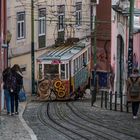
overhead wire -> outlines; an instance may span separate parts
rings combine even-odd
[[[46,22],[47,25],[51,25],[49,24],[52,23],[50,24],[56,26],[58,21],[57,19],[58,15],[57,14],[57,10],[56,10],[58,5],[56,5],[54,0],[51,0],[51,4],[47,4],[47,1],[45,0],[46,2],[46,8],[48,11],[47,10],[45,17],[46,15],[46,21],[49,21],[47,22]],[[76,9],[76,5],[75,5],[77,1],[73,4],[71,1],[71,4],[68,4],[67,0],[65,0],[65,3],[61,0],[60,6],[61,4],[65,4],[66,10],[65,8],[65,13],[68,13],[66,14],[68,17],[72,17],[70,19],[70,20],[65,20],[65,24],[68,28],[68,25],[71,25],[72,29],[71,27],[70,32],[73,30],[73,35],[74,37],[74,31],[75,23],[74,25],[75,21],[73,20],[71,20],[71,19],[75,18]],[[88,1],[82,1],[82,15],[85,15],[85,17],[83,17],[81,21],[83,26],[84,23],[85,26],[89,26],[90,29],[90,22],[92,21],[88,20],[84,20],[89,17],[88,16],[89,11],[90,3],[89,4],[85,3]],[[23,7],[25,11],[25,15],[27,16],[31,16],[31,6],[30,4],[32,3],[28,3],[21,1],[23,0],[19,0],[20,3]],[[38,11],[41,5],[41,3],[37,0],[35,1],[34,2],[34,16],[38,18]],[[113,21],[96,21],[99,23],[104,23],[109,24]],[[16,19],[16,16],[17,15],[10,15],[10,17],[11,17],[15,16]],[[72,7],[70,8],[74,10],[69,10],[68,7]],[[40,21],[37,19],[35,19],[35,21]],[[88,30],[86,29],[80,29],[83,30]],[[70,36],[72,36],[72,34],[70,33]],[[51,23],[47,23],[49,22],[50,22]]]

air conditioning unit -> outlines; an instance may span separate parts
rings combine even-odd
[[[94,4],[99,4],[99,0],[91,0],[91,3]]]

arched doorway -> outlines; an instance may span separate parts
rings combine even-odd
[[[123,91],[124,83],[124,43],[123,39],[121,35],[118,35],[117,38],[117,75],[116,73],[117,77],[117,91],[120,95]]]

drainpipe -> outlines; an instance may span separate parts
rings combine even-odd
[[[95,66],[94,73],[94,82],[95,86],[97,85],[95,83],[97,82],[96,79],[97,81],[96,77],[96,73],[97,65],[96,67],[97,63],[96,60],[97,62],[96,58],[97,60],[96,55],[96,51],[97,53],[96,46],[96,29],[97,31],[96,26],[96,14],[95,16],[95,22],[94,26],[95,24],[94,31],[94,68]]]
[[[96,15],[95,13],[95,17],[94,24],[95,22],[94,27],[94,41],[93,46],[92,50],[93,48],[92,54],[93,52],[93,64],[95,64],[91,66],[94,68],[94,72],[92,68],[92,70],[91,73],[92,71],[91,75],[93,76],[91,78],[93,79],[93,83],[92,84],[94,85],[91,85],[91,90],[90,88],[91,92],[91,96],[92,94],[91,99],[91,105],[92,107],[96,100],[96,96],[97,92],[96,94],[97,90],[97,76],[96,71],[97,67],[97,63],[96,60],[97,62],[96,58],[97,60],[96,55],[96,23],[97,25],[96,21],[97,23],[96,19]]]
[[[0,69],[1,69],[0,73],[2,74],[2,61],[1,57],[2,58],[1,53],[2,49],[1,51],[1,44],[2,40],[1,35],[1,19],[2,15],[1,17],[1,11],[2,7],[1,0],[0,1]],[[2,94],[1,85],[2,79],[0,77],[0,117],[1,115],[1,94],[2,96],[1,92]]]
[[[1,27],[2,26],[1,23],[2,23],[1,17],[2,18],[2,12],[1,12],[1,9],[2,9],[2,3],[1,0],[0,0],[0,53],[1,53],[1,44],[2,44]],[[1,58],[0,61],[1,61]],[[1,56],[1,54],[0,55]],[[1,67],[1,65],[0,66]],[[1,63],[0,64],[1,64]]]
[[[31,73],[32,77],[31,75],[32,87],[32,95],[35,95],[35,65],[34,50],[34,0],[31,0],[31,69],[32,75]]]
[[[3,10],[2,14],[3,24],[3,28],[2,26],[3,30],[3,43],[6,44],[6,40],[7,30],[7,6],[6,2],[7,4],[6,0],[3,0],[2,2]],[[8,59],[7,54],[7,49],[8,48],[4,49],[4,68],[8,67],[7,66],[7,57]]]
[[[129,77],[132,72],[133,66],[133,29],[134,15],[134,6],[135,0],[130,0],[130,4],[129,15],[129,39],[128,54],[128,75]]]
[[[1,53],[2,50],[2,43],[4,43],[5,45],[6,41],[6,37],[7,23],[7,6],[6,2],[7,4],[6,0],[0,0],[0,53]],[[4,49],[4,60],[2,58],[1,54],[0,55],[0,62],[1,60],[0,65],[0,70],[1,68],[0,72],[1,76],[0,77],[0,114],[1,112],[1,106],[2,108],[1,104],[2,106],[1,100],[2,102],[2,90],[1,85],[2,81],[1,77],[2,79],[2,72],[5,67],[6,69],[7,64],[6,66],[7,61],[6,60],[7,56],[5,55],[7,55],[6,51],[8,50]],[[2,65],[3,63],[4,65],[4,66]],[[2,62],[3,60],[4,62]]]

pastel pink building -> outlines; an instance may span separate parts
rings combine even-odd
[[[4,106],[4,102],[2,86],[2,71],[5,70],[3,69],[7,67],[7,49],[2,47],[4,43],[5,45],[6,43],[7,25],[6,21],[7,23],[6,5],[7,1],[5,0],[0,0],[0,112],[3,106]]]
[[[139,69],[140,71],[140,17],[138,16],[136,17],[135,15],[134,20],[134,30],[133,45],[133,66]],[[135,0],[135,7],[138,11],[140,8],[140,1],[139,0]]]
[[[134,33],[134,37],[133,42],[134,40],[133,47],[133,66],[139,69],[140,69],[140,31],[136,31],[138,32]]]
[[[113,91],[117,91],[119,93],[125,93],[125,83],[127,76],[127,66],[128,44],[129,31],[128,24],[128,12],[127,10],[129,6],[129,1],[127,0],[123,1],[119,1],[112,3],[112,17],[111,42],[111,64],[114,72],[114,76]]]
[[[128,54],[129,36],[129,17],[128,19],[129,13],[129,8],[130,4],[128,0],[123,1],[119,0],[118,1],[114,1],[114,3],[112,3],[112,9],[113,7],[112,14],[112,27],[111,32],[112,30],[111,36],[112,34],[111,41],[111,64],[115,75],[114,80],[114,85],[113,90],[118,92],[126,93],[126,82],[128,71]],[[133,48],[133,67],[135,67],[140,68],[140,25],[140,21],[138,15],[140,7],[140,2],[139,0],[135,0],[134,21],[134,25]]]

